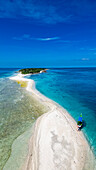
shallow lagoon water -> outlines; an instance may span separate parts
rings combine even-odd
[[[42,73],[44,74],[32,75],[30,78],[34,79],[36,83],[36,88],[42,93],[48,97],[55,101],[61,105],[71,114],[73,118],[77,121],[79,116],[82,112],[83,116],[83,118],[84,126],[82,130],[84,133],[89,143],[91,148],[96,156],[96,68],[74,68],[66,69],[68,68],[64,69],[52,69],[48,70],[46,74]]]
[[[0,170],[2,169],[10,156],[13,142],[22,134],[27,131],[30,131],[30,129],[37,118],[39,116],[45,112],[47,110],[39,103],[33,98],[31,94],[26,91],[25,88],[23,88],[15,82],[6,77],[7,76],[9,76],[11,72],[10,73],[8,72],[6,76],[4,73],[2,78],[0,78]],[[26,135],[28,139],[28,137],[27,133],[25,136],[26,139]],[[25,140],[24,137],[23,140]]]
[[[30,76],[30,78],[34,79],[36,83],[36,87],[39,91],[45,95],[58,103],[64,107],[72,116],[77,121],[80,114],[82,111],[84,123],[83,131],[96,157],[96,104],[95,106],[96,100],[96,68],[79,68],[77,69],[54,69],[48,70],[46,74],[44,73]],[[21,137],[24,133],[25,139],[24,137],[25,144],[21,142],[21,146],[25,146],[28,136],[31,127],[34,122],[38,116],[45,112],[45,108],[37,103],[39,102],[34,100],[30,94],[25,89],[20,87],[17,83],[7,78],[13,74],[15,69],[11,70],[4,70],[0,70],[2,74],[0,80],[0,170],[2,169],[4,165],[6,170],[10,166],[10,162],[12,158],[9,160],[9,164],[5,164],[11,153],[12,146],[17,149],[17,145],[22,137]],[[25,140],[26,137],[26,142]]]

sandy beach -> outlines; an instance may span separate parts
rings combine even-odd
[[[94,156],[82,132],[82,131],[77,132],[77,126],[75,121],[65,109],[60,106],[60,105],[49,99],[36,90],[35,86],[35,82],[33,80],[25,78],[23,74],[17,74],[19,75],[9,78],[12,79],[10,80],[27,82],[27,85],[26,90],[30,92],[35,98],[45,106],[48,107],[49,111],[38,118],[36,122],[30,139],[29,144],[28,154],[24,163],[21,168],[23,170],[78,170],[94,170],[96,169]]]

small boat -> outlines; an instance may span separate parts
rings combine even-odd
[[[79,130],[82,128],[83,123],[82,118],[82,114],[81,114],[77,122],[78,131]]]

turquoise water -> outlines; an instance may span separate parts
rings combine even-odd
[[[57,102],[61,105],[68,110],[68,111],[74,118],[77,122],[79,116],[82,111],[83,114],[84,126],[82,130],[86,136],[95,155],[96,155],[96,103],[96,68],[77,68],[73,69],[53,69],[46,71],[48,72],[31,76],[29,77],[35,80],[37,89],[42,93],[53,100]],[[2,169],[9,157],[11,153],[11,148],[13,143],[15,139],[30,128],[38,116],[45,112],[45,108],[37,103],[39,102],[34,100],[30,94],[25,89],[20,87],[17,83],[9,79],[8,77],[16,73],[17,69],[0,69],[0,170]]]
[[[68,69],[54,69],[48,70],[46,74],[45,73],[36,75],[32,75],[30,78],[34,79],[36,83],[36,88],[42,93],[53,100],[57,102],[61,105],[66,109],[68,110],[68,111],[72,116],[77,121],[80,114],[81,112],[83,115],[84,126],[83,129],[82,129],[96,157],[96,68],[72,68]]]
[[[25,88],[21,88],[17,83],[9,79],[8,77],[15,73],[13,72],[17,69],[0,69],[0,170],[2,170],[2,169],[10,156],[11,152],[12,145],[15,139],[23,133],[27,131],[32,125],[37,118],[39,116],[43,113],[45,112],[45,111],[42,105],[41,105],[33,98],[31,94],[26,91]],[[14,157],[16,156],[18,155],[14,155]],[[23,155],[23,157],[22,160],[24,157]],[[11,163],[12,164],[13,160]]]

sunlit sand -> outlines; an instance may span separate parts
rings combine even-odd
[[[19,75],[10,78],[18,82],[22,82],[23,81],[28,83],[26,89],[28,91],[39,101],[43,103],[43,105],[49,108],[49,111],[38,118],[35,124],[32,135],[30,139],[29,144],[28,155],[24,164],[21,169],[24,170],[65,170],[63,169],[70,170],[81,170],[85,169],[87,170],[92,169],[92,170],[96,168],[94,164],[94,157],[92,152],[82,132],[78,132],[77,129],[75,120],[70,116],[68,112],[59,105],[46,97],[36,90],[34,81],[23,77],[20,73]]]

